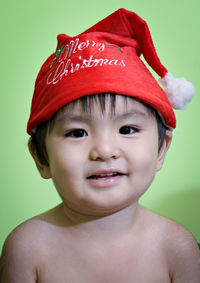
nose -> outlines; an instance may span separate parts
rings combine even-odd
[[[94,161],[106,161],[110,159],[118,159],[121,155],[119,147],[118,147],[114,141],[106,139],[99,139],[98,141],[94,142],[92,148],[90,152],[90,159]]]

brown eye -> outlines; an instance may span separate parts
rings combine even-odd
[[[133,127],[129,126],[124,126],[119,129],[119,133],[123,135],[129,135],[134,133],[137,132],[137,129]]]
[[[65,135],[66,137],[70,137],[79,138],[87,136],[87,132],[85,130],[81,129],[75,129],[73,130],[72,130],[66,133]]]

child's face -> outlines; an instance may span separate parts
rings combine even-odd
[[[140,196],[145,192],[150,185],[157,170],[161,168],[164,156],[171,139],[171,135],[167,131],[167,136],[162,149],[158,152],[158,133],[156,119],[143,104],[128,97],[127,106],[124,102],[122,96],[117,96],[115,115],[111,114],[109,102],[103,115],[98,104],[94,105],[94,109],[91,116],[84,112],[79,104],[59,115],[52,131],[46,138],[46,145],[49,162],[49,168],[45,167],[41,173],[45,177],[51,177],[65,205],[81,213],[96,215],[104,215],[111,212],[117,211],[137,201]],[[99,174],[106,174],[104,177]]]

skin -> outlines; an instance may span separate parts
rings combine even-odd
[[[49,166],[42,165],[29,147],[38,169],[43,178],[52,178],[56,188],[63,201],[60,205],[20,225],[10,234],[4,246],[1,262],[1,282],[10,283],[39,283],[70,282],[77,283],[81,282],[92,283],[116,282],[165,283],[198,283],[200,279],[200,255],[197,244],[189,232],[179,224],[156,214],[139,205],[138,200],[150,186],[156,174],[162,167],[166,153],[171,143],[172,134],[168,130],[162,148],[158,153],[158,141],[157,124],[155,119],[143,104],[132,99],[128,99],[127,108],[120,96],[117,95],[116,116],[111,115],[109,103],[103,115],[97,105],[93,105],[95,110],[89,118],[78,105],[59,115],[52,131],[47,135],[46,142]],[[109,177],[96,180],[88,178],[103,169],[115,170],[125,173],[119,177]]]

